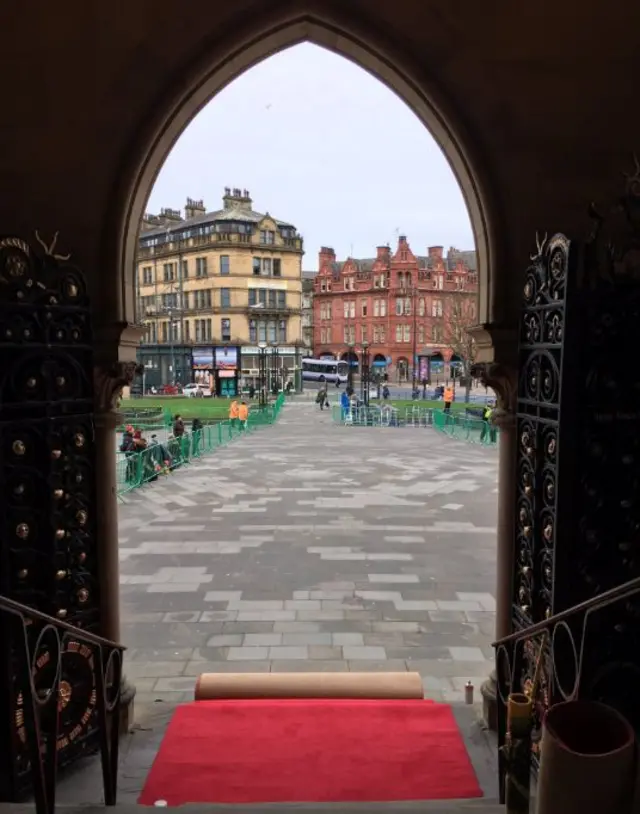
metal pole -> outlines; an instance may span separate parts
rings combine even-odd
[[[262,346],[259,346],[259,388],[260,386],[259,400],[260,408],[263,409],[266,407],[266,347]]]
[[[417,292],[417,288],[415,285],[412,290],[413,312],[413,335],[412,350],[413,356],[412,365],[413,369],[412,380],[412,400],[415,396],[417,385],[416,364],[417,366],[417,302],[416,298]]]
[[[363,393],[363,402],[367,408],[369,405],[369,378],[370,380],[369,371],[369,352],[368,343],[362,343],[362,360],[363,360],[361,377]]]
[[[178,296],[179,324],[180,328],[179,341],[182,346],[184,346],[184,304],[183,299],[184,295],[183,290],[183,269],[182,264],[181,241],[179,236],[177,234],[176,238],[178,245]],[[181,355],[184,360],[184,350]]]
[[[272,394],[278,383],[278,348],[273,345],[271,353],[271,368],[272,366],[270,387]]]
[[[174,335],[173,330],[174,326],[173,317],[173,313],[171,309],[168,309],[169,321],[169,325],[170,347],[172,380],[171,384],[175,385],[176,381],[175,360],[175,354]]]

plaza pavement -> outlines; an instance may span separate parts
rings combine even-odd
[[[417,670],[422,674],[426,697],[449,702],[462,701],[466,682],[471,678],[479,701],[479,685],[492,669],[497,481],[497,450],[454,441],[426,428],[356,428],[337,426],[313,404],[293,401],[286,406],[278,422],[128,496],[120,508],[121,609],[123,643],[128,646],[124,673],[137,688],[136,719],[143,722],[153,703],[173,704],[192,699],[196,677],[202,672]]]

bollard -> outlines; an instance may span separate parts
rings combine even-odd
[[[468,680],[465,686],[465,692],[464,690],[465,698],[465,703],[469,705],[473,704],[474,698],[474,686],[470,679]]]

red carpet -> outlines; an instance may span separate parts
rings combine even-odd
[[[390,801],[465,798],[483,796],[449,705],[426,701],[322,700],[286,700],[259,700],[203,701],[178,707],[173,717],[138,802],[148,806],[162,799],[172,806],[188,803],[228,803]]]

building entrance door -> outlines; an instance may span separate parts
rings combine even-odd
[[[236,377],[232,378],[219,378],[218,383],[218,394],[222,397],[233,397],[237,395]]]

